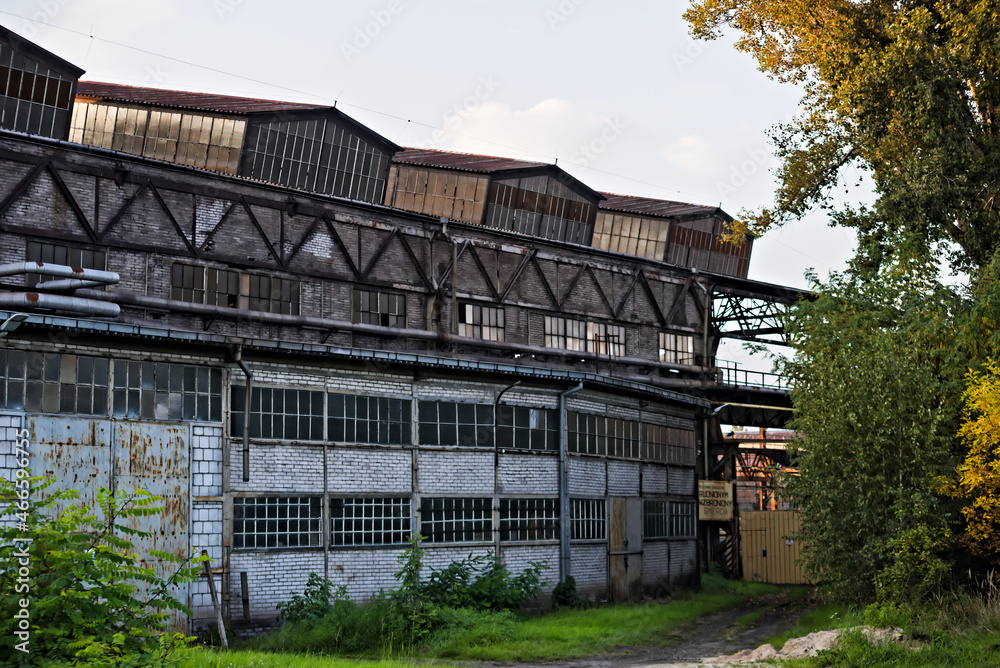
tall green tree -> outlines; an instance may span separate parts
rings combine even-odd
[[[844,208],[833,213],[833,221],[857,229],[860,243],[855,268],[878,269],[890,256],[931,254],[943,247],[939,242],[954,242],[952,258],[958,268],[973,269],[988,263],[1000,241],[1000,3],[989,0],[696,0],[685,15],[696,38],[715,39],[728,28],[737,34],[736,48],[752,55],[770,78],[803,86],[803,114],[773,130],[772,137],[781,166],[777,170],[778,187],[773,205],[741,213],[735,236],[747,231],[758,235],[818,208],[832,208],[831,194],[851,164],[871,174],[879,197],[872,208]]]
[[[796,454],[800,474],[788,480],[788,493],[801,512],[807,563],[814,575],[830,583],[845,598],[863,601],[877,597],[893,600],[921,598],[947,579],[953,544],[948,522],[955,510],[933,490],[942,476],[950,475],[962,453],[955,436],[961,410],[962,366],[954,357],[961,354],[955,329],[939,326],[964,308],[963,301],[948,289],[902,271],[877,282],[836,275],[824,284],[815,284],[819,299],[795,307],[787,324],[792,341],[798,346],[795,358],[784,363],[783,373],[794,383],[795,428],[803,436]]]

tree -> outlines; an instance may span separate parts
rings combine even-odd
[[[795,417],[791,426],[803,436],[795,455],[800,474],[787,480],[787,493],[801,512],[806,563],[814,576],[830,583],[842,597],[859,601],[879,597],[894,600],[920,598],[936,587],[948,574],[952,545],[948,519],[954,514],[947,500],[933,491],[939,478],[953,470],[961,454],[955,436],[959,418],[962,372],[953,357],[960,348],[955,330],[939,326],[964,307],[959,296],[927,279],[903,271],[877,281],[861,281],[854,277],[835,275],[824,284],[814,283],[819,298],[793,308],[786,328],[797,348],[795,358],[784,363],[783,374],[792,381]]]
[[[833,214],[834,222],[855,228],[859,235],[858,269],[877,270],[889,257],[934,255],[945,241],[955,242],[953,260],[958,267],[972,269],[985,265],[1000,245],[1000,53],[995,38],[1000,32],[1000,6],[993,0],[696,0],[685,15],[696,38],[715,39],[728,27],[738,33],[736,48],[754,56],[763,72],[774,79],[804,86],[803,113],[791,122],[776,127],[771,135],[781,164],[777,172],[778,187],[773,205],[754,212],[743,212],[733,231],[735,239],[748,231],[757,235],[800,217],[813,208],[831,208],[831,191],[841,182],[848,164],[871,173],[879,199],[871,209],[847,207]]]
[[[100,514],[111,521],[100,519],[92,508],[68,503],[79,496],[71,490],[42,494],[54,481],[18,476],[17,484],[0,478],[0,498],[4,503],[5,518],[16,521],[0,525],[0,637],[13,665],[39,666],[86,665],[164,666],[174,650],[186,643],[183,635],[162,633],[171,610],[190,611],[169,595],[177,584],[198,579],[198,568],[187,566],[182,559],[163,553],[152,554],[177,567],[176,573],[163,579],[152,568],[142,566],[128,537],[147,535],[126,525],[129,518],[155,515],[163,509],[156,505],[160,498],[140,490],[131,494],[100,489],[97,497]],[[26,640],[28,653],[13,646]],[[30,626],[25,632],[21,620]]]

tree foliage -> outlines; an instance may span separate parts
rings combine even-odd
[[[872,282],[835,274],[825,285],[815,284],[819,298],[794,308],[787,326],[797,349],[795,358],[784,363],[783,373],[793,382],[794,427],[802,435],[796,454],[800,474],[788,480],[788,493],[802,513],[807,565],[815,576],[831,583],[841,595],[854,600],[921,598],[947,575],[951,543],[948,502],[933,491],[938,478],[951,472],[960,457],[955,435],[959,423],[962,374],[954,356],[962,354],[955,330],[940,326],[962,308],[962,300],[947,289],[912,274],[900,273],[894,279]]]
[[[813,208],[831,208],[831,194],[851,164],[871,174],[879,197],[873,208],[844,209],[834,214],[834,221],[857,229],[860,245],[855,267],[874,269],[893,256],[928,254],[943,240],[956,243],[955,264],[968,269],[986,264],[1000,243],[1000,52],[995,35],[1000,34],[1000,4],[989,0],[696,0],[685,15],[696,38],[715,39],[727,28],[737,32],[736,48],[751,54],[769,77],[803,86],[803,112],[791,122],[775,127],[772,137],[780,164],[774,204],[754,212],[743,212],[734,233],[760,233],[798,218]]]
[[[155,516],[163,509],[157,505],[160,498],[141,490],[134,492],[97,490],[98,510],[69,503],[80,495],[74,491],[43,492],[54,481],[20,476],[16,483],[0,479],[0,497],[6,522],[0,525],[0,634],[12,665],[49,666],[171,666],[170,656],[187,640],[183,636],[162,632],[172,610],[190,612],[170,595],[177,585],[197,578],[199,570],[164,552],[152,555],[176,566],[176,572],[163,578],[152,567],[143,566],[129,539],[148,535],[127,525],[130,518]],[[23,640],[15,634],[25,613],[30,623],[27,654],[12,647]]]

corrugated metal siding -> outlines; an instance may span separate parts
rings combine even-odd
[[[796,536],[801,526],[797,511],[747,511],[740,514],[740,530],[744,579],[780,584],[810,584],[800,561],[802,551],[801,542]]]

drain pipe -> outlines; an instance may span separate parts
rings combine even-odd
[[[582,381],[575,386],[559,393],[559,482],[560,504],[560,582],[564,582],[571,573],[570,556],[570,540],[571,534],[568,483],[568,462],[567,451],[568,447],[566,405],[566,397],[583,389]]]
[[[235,361],[244,374],[246,379],[245,392],[245,400],[243,422],[243,444],[242,455],[243,469],[242,478],[243,482],[249,482],[250,476],[249,422],[250,408],[254,375],[242,358],[242,345],[238,345],[234,357]]]

